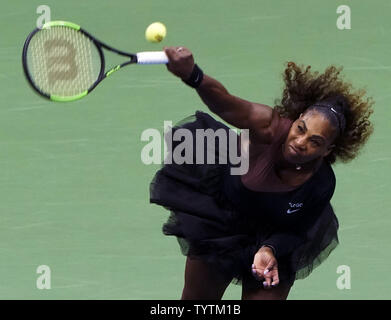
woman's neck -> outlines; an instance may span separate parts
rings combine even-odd
[[[296,172],[299,173],[308,173],[317,171],[317,170],[321,165],[323,161],[323,157],[319,157],[310,161],[304,163],[296,164],[297,163],[288,162],[285,158],[283,154],[283,149],[284,145],[283,144],[280,150],[278,159],[276,164],[279,169],[287,170],[291,170]]]

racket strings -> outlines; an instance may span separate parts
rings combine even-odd
[[[101,64],[99,53],[92,41],[82,33],[76,30],[67,27],[59,26],[49,28],[38,31],[31,40],[28,49],[28,67],[32,80],[39,89],[46,94],[67,97],[75,96],[89,89],[97,79],[99,75]]]

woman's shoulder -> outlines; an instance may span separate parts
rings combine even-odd
[[[275,128],[273,143],[274,142],[276,143],[283,142],[288,134],[293,122],[295,122],[294,121],[288,118],[285,118],[278,115],[278,122]]]
[[[282,117],[280,115],[274,108],[273,113],[272,119],[269,126],[263,129],[262,133],[252,134],[250,133],[250,141],[253,146],[262,145],[269,145],[282,143],[285,139],[288,134],[292,124],[294,121],[288,118]],[[262,134],[262,139],[258,139],[260,138],[256,137]]]

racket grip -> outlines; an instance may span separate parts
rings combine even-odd
[[[167,64],[169,60],[165,52],[163,51],[151,51],[149,52],[141,52],[137,53],[137,63],[140,64]]]

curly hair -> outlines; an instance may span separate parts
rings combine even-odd
[[[275,99],[275,108],[280,116],[295,120],[312,105],[320,101],[326,100],[338,96],[342,96],[347,102],[344,112],[346,121],[346,126],[343,134],[336,138],[334,142],[335,146],[333,150],[325,159],[331,164],[338,160],[345,163],[350,161],[355,158],[374,130],[373,125],[368,119],[373,112],[372,107],[374,103],[373,98],[364,98],[366,91],[365,89],[353,89],[351,83],[342,80],[340,74],[343,68],[341,67],[330,66],[326,68],[324,73],[314,72],[311,71],[311,66],[299,66],[292,62],[288,62],[285,70],[283,74],[285,85],[281,99]]]

